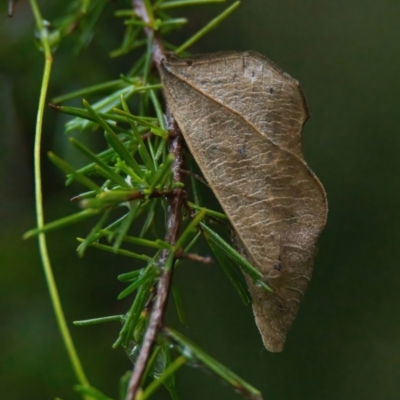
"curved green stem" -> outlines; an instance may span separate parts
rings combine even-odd
[[[44,227],[44,221],[40,157],[41,151],[41,142],[45,104],[49,83],[53,59],[45,26],[36,0],[30,0],[31,7],[33,11],[37,27],[39,31],[45,58],[45,62],[43,75],[40,92],[35,132],[34,153],[35,200],[36,204],[37,227],[40,229]],[[45,233],[39,233],[38,238],[40,255],[48,288],[56,319],[76,377],[80,384],[84,386],[90,386],[85,374],[78,356],[69,331],[61,303],[53,273],[47,248]]]

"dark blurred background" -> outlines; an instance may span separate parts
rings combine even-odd
[[[266,400],[400,399],[400,379],[400,197],[399,128],[400,124],[399,31],[400,3],[395,1],[244,0],[240,9],[216,30],[190,50],[195,53],[223,50],[255,50],[267,56],[302,83],[312,115],[304,131],[304,148],[306,160],[326,187],[330,208],[328,224],[321,238],[313,279],[282,354],[272,354],[264,350],[249,307],[243,305],[217,265],[205,266],[186,263],[175,276],[187,310],[188,327],[179,326],[172,314],[169,321],[214,356],[262,391]],[[35,240],[21,241],[22,232],[34,226],[32,159],[34,124],[43,61],[33,42],[33,22],[28,1],[18,1],[14,19],[7,19],[4,3],[0,16],[0,187],[0,303],[1,323],[0,392],[3,399],[78,399],[72,388],[75,381],[56,325],[45,284]],[[129,269],[131,261],[90,250],[84,259],[77,258],[75,237],[88,233],[89,225],[81,225],[49,235],[50,253],[68,321],[111,315],[126,309],[127,303],[117,302],[116,295],[124,286],[116,281],[116,275]],[[108,5],[90,47],[72,60],[70,54],[71,39],[66,40],[55,54],[50,96],[118,77],[119,73],[128,71],[133,61],[131,56],[110,60],[106,54],[118,46],[122,31],[121,21],[112,17],[117,2]],[[116,397],[118,378],[132,366],[122,350],[110,349],[119,329],[115,324],[83,328],[70,327],[90,381],[110,395]],[[202,371],[186,367],[178,373],[178,388],[183,400],[241,398],[216,378]],[[68,200],[80,187],[65,188],[62,175],[44,158],[46,220],[50,221],[77,210]],[[47,110],[43,147],[74,160],[62,131],[65,118]],[[175,37],[176,42],[182,41],[222,10],[223,5],[188,9],[192,23]],[[42,9],[48,20],[58,16],[57,2],[41,1]],[[153,399],[168,399],[162,389]]]

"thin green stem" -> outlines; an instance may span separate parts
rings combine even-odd
[[[44,52],[45,62],[39,100],[35,132],[34,153],[34,167],[35,193],[37,224],[39,229],[43,228],[44,220],[40,157],[41,151],[41,141],[43,125],[43,118],[53,59],[47,34],[39,8],[36,0],[30,0],[31,7],[33,11],[37,27],[39,31]],[[46,241],[45,233],[40,233],[38,238],[40,254],[51,300],[58,325],[71,363],[76,377],[80,384],[84,386],[90,386],[79,359],[70,334],[62,307],[50,261]],[[86,395],[85,399],[90,399]]]

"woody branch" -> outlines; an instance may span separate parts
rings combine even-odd
[[[148,361],[150,357],[160,331],[162,327],[172,280],[173,268],[166,269],[166,262],[169,256],[169,251],[163,251],[159,260],[159,264],[162,270],[160,278],[157,286],[154,300],[152,305],[150,305],[151,311],[149,323],[143,339],[139,355],[136,362],[129,382],[126,400],[134,400],[140,387],[141,381]],[[174,245],[178,238],[181,216],[181,212],[184,201],[184,192],[180,189],[174,189],[171,194],[167,199],[168,203],[167,212],[167,230],[165,239],[169,244]],[[170,153],[174,156],[174,162],[172,166],[173,179],[174,183],[182,181],[181,171],[183,163],[182,150],[182,138],[180,134],[178,126],[166,104],[166,114],[168,126],[169,140],[168,148]],[[153,32],[150,27],[143,28],[147,36],[154,35],[152,47],[152,62],[159,72],[161,66],[161,62],[165,55],[165,50],[158,32]],[[132,0],[133,8],[137,16],[144,22],[150,25],[150,17],[147,11],[143,0]]]

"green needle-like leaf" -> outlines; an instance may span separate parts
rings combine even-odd
[[[192,208],[196,210],[205,210],[206,214],[207,215],[211,217],[212,217],[224,220],[228,220],[227,216],[225,214],[212,210],[201,207],[191,202],[186,203]]]
[[[166,131],[154,124],[150,122],[149,122],[141,117],[135,116],[131,114],[121,110],[117,108],[112,109],[116,114],[127,117],[129,119],[134,120],[132,121],[137,121],[146,126],[149,127],[154,134],[160,136],[165,140],[166,140],[168,136]]]
[[[108,113],[112,109],[120,105],[120,101],[121,95],[127,99],[133,95],[139,93],[145,92],[149,90],[161,88],[163,86],[159,84],[155,85],[135,85],[131,84],[126,87],[116,91],[104,99],[92,104],[92,108],[102,117],[104,116],[101,114]],[[66,123],[66,128],[67,132],[74,130],[86,130],[90,128],[92,129],[96,127],[96,125],[89,121],[83,121],[78,118],[76,118]],[[61,106],[60,111],[63,110],[63,106]]]
[[[119,158],[118,158],[116,164],[115,162],[115,166],[119,171],[122,175],[126,174],[126,179],[131,182],[129,182],[132,187],[137,187],[141,189],[146,184],[142,178],[135,173],[133,169],[129,166],[124,161]]]
[[[179,400],[178,394],[177,392],[175,374],[173,373],[164,381],[164,385],[169,392],[171,396],[172,400]],[[171,364],[172,357],[171,356],[171,351],[169,343],[165,343],[162,347],[165,359],[165,365],[167,366]]]
[[[160,202],[159,199],[154,199],[151,203],[149,208],[147,214],[145,221],[140,232],[139,237],[142,238],[146,235],[148,231],[153,224],[155,217],[155,211],[156,207],[160,206]]]
[[[263,277],[262,273],[253,266],[232,247],[226,242],[215,232],[206,225],[204,223],[200,223],[207,237],[207,240],[212,242],[216,245],[232,260],[237,263],[239,267],[253,279],[256,285],[263,288],[269,292],[273,292],[272,288],[263,282]]]
[[[141,135],[136,125],[136,123],[131,120],[127,118],[126,119],[130,124],[133,132],[138,143],[138,152],[144,163],[149,170],[153,172],[155,171],[155,164],[152,159],[152,158],[149,153]],[[124,111],[130,114],[131,114],[128,106],[125,99],[121,96],[121,104]]]
[[[71,225],[93,216],[99,213],[99,210],[88,209],[68,216],[46,224],[40,228],[35,228],[28,231],[23,235],[23,238],[26,239],[36,236],[40,233],[47,232],[63,228],[67,226]]]
[[[114,247],[102,244],[95,242],[94,242],[90,244],[90,247],[106,251],[111,253],[128,257],[138,259],[138,260],[147,261],[147,262],[152,260],[152,258],[146,255],[142,254],[138,254],[127,250],[119,249],[115,249]],[[81,243],[85,240],[81,238],[77,238],[77,240]]]
[[[179,345],[181,353],[190,361],[199,361],[206,367],[224,380],[236,390],[241,393],[245,393],[251,400],[262,400],[262,393],[258,390],[249,384],[237,375],[203,351],[203,350],[188,339],[185,336],[170,328],[164,328],[164,333]]]
[[[129,152],[126,147],[121,141],[115,133],[111,134],[109,132],[105,132],[105,137],[107,141],[114,149],[119,155],[123,161],[124,161],[131,167],[135,174],[135,180],[141,182],[139,181],[143,181],[144,172],[143,171],[136,161]]]
[[[116,316],[112,316],[97,318],[88,320],[74,321],[73,324],[79,326],[86,326],[99,324],[103,323],[119,321],[120,322],[124,320],[124,316],[122,315],[114,315]]]
[[[77,392],[82,394],[85,395],[90,396],[91,399],[96,400],[113,400],[113,399],[105,395],[100,391],[99,390],[92,387],[89,387],[81,385],[75,385],[74,388]]]
[[[158,6],[158,9],[162,9],[163,10],[182,7],[189,6],[202,5],[209,4],[222,3],[226,1],[227,0],[178,0],[174,1],[168,1],[164,2]]]
[[[127,30],[131,31],[134,33],[127,32],[126,36],[121,47],[117,49],[112,51],[109,53],[111,58],[115,58],[126,54],[132,51],[133,50],[143,46],[147,44],[147,40],[133,40],[136,36],[135,27],[128,27]],[[131,28],[133,29],[128,29]],[[140,30],[139,28],[138,31]]]
[[[198,224],[202,221],[206,214],[206,210],[205,209],[201,209],[189,224],[179,238],[176,243],[175,248],[178,249],[182,248],[184,244],[191,236],[194,232],[197,232],[197,228]]]
[[[58,167],[68,174],[71,174],[74,179],[89,188],[98,193],[101,193],[101,188],[90,179],[67,163],[67,162],[56,155],[52,152],[48,152],[48,156],[51,161]]]
[[[123,239],[124,242],[130,243],[146,247],[154,248],[159,249],[166,249],[171,250],[171,245],[162,240],[158,239],[154,241],[132,236],[126,235],[125,235]],[[112,232],[108,230],[102,230],[101,233],[104,236],[110,235]]]
[[[58,106],[53,104],[49,104],[52,108],[60,112],[77,117],[73,120],[68,122],[66,125],[66,132],[71,131],[77,129],[86,121],[95,122],[91,115],[85,110],[80,108],[75,107],[63,106]],[[108,121],[119,122],[125,122],[127,120],[114,114],[100,113],[98,114]],[[126,129],[120,127],[115,124],[113,127],[117,132],[125,133]],[[87,128],[87,125],[81,127],[83,129]],[[97,124],[93,124],[92,127],[97,127]],[[84,121],[80,120],[83,119]]]
[[[144,269],[140,269],[138,270],[137,270],[122,274],[117,277],[118,280],[122,282],[128,282],[130,281],[135,280],[140,276],[138,275],[143,274]]]
[[[239,7],[241,1],[237,1],[234,3],[223,12],[211,21],[204,27],[189,39],[176,50],[176,54],[181,53],[186,50],[191,46],[197,41],[208,33],[217,26],[225,19],[234,11]]]
[[[230,259],[223,251],[223,250],[211,240],[209,240],[209,236],[205,235],[207,241],[214,255],[225,274],[238,293],[244,304],[247,305],[251,303],[251,299],[244,281],[243,275],[239,275],[232,263]]]
[[[153,7],[151,3],[151,0],[143,0],[150,24],[152,24],[154,19],[153,11]]]
[[[120,9],[122,10],[117,10],[114,12],[114,16],[119,17],[136,17],[136,16],[135,12],[131,9]]]
[[[133,222],[137,215],[139,207],[140,207],[140,202],[138,201],[133,201],[135,202],[130,202],[130,206],[131,208],[127,216],[122,223],[119,231],[113,245],[114,249],[119,249],[125,237]]]
[[[150,90],[149,93],[150,97],[157,115],[158,122],[160,127],[165,131],[167,130],[167,128],[165,124],[164,113],[163,113],[161,105],[154,91],[155,90]]]
[[[114,148],[110,148],[96,155],[99,158],[105,163],[111,162],[112,160],[116,155]],[[91,163],[77,170],[77,172],[81,173],[86,175],[91,173],[96,172],[96,163]],[[134,148],[136,145],[134,141],[128,141],[124,142],[124,144],[129,150],[134,151]],[[68,184],[73,181],[73,176],[69,175],[67,180],[67,184]]]
[[[151,370],[153,370],[153,376],[154,374],[154,369],[153,367],[159,357],[160,353],[162,349],[162,346],[158,345],[156,345],[147,364],[141,380],[141,386],[143,386],[147,378],[149,377]]]
[[[146,84],[148,83],[148,79],[152,62],[152,53],[154,36],[154,32],[152,29],[149,34],[147,36],[147,45],[146,56],[143,69],[143,83]],[[149,24],[152,24],[153,20],[152,18],[150,19],[149,17]]]
[[[131,284],[118,295],[118,300],[124,299],[126,297],[132,293],[147,279],[149,279],[145,276],[143,276],[139,278]]]
[[[95,241],[98,234],[98,233],[108,218],[111,210],[106,210],[96,225],[94,226],[89,234],[83,242],[78,246],[77,250],[79,257],[83,257],[86,249],[91,243]]]
[[[105,90],[112,89],[117,89],[121,86],[126,86],[126,83],[119,79],[115,80],[98,84],[72,92],[62,95],[56,97],[52,99],[52,102],[56,104],[78,97],[86,96],[90,94]]]
[[[116,152],[134,171],[139,177],[143,177],[143,172],[139,166],[136,161],[129,152],[126,147],[121,141],[111,128],[93,109],[89,104],[89,103],[83,100],[83,104],[90,114],[96,121],[105,131],[105,136],[110,145],[113,147]]]
[[[100,209],[104,209],[106,207],[114,206],[118,205],[127,201],[134,200],[143,197],[142,193],[136,190],[132,190],[126,191],[127,190],[112,189],[114,190],[104,191],[95,198],[91,198],[82,200],[80,205],[84,208]]]
[[[73,138],[69,138],[70,142],[76,147],[84,154],[97,164],[100,170],[107,176],[121,186],[126,188],[130,188],[129,184],[119,175],[115,172],[107,165],[95,154],[93,152],[80,142]]]
[[[131,85],[116,91],[112,94],[101,100],[93,104],[92,106],[94,110],[99,113],[106,113],[112,109],[120,104],[120,98],[121,94],[126,98],[130,97],[135,93],[133,84]],[[90,128],[93,129],[96,125],[89,121],[84,121],[75,118],[66,124],[66,131],[79,130],[85,130]]]
[[[182,299],[178,286],[176,284],[172,284],[172,292],[175,305],[177,311],[178,317],[180,321],[183,325],[187,325],[186,321],[186,317]]]
[[[119,386],[119,400],[125,400],[126,398],[126,394],[129,382],[131,375],[131,371],[127,371],[120,379]]]
[[[146,389],[137,399],[140,400],[146,400],[173,374],[183,365],[184,365],[186,361],[185,357],[181,356],[173,361],[165,370],[163,374],[157,379],[153,380]]]
[[[173,30],[181,28],[181,27],[189,22],[186,18],[174,18],[170,19],[162,20],[161,24],[160,29],[163,34],[164,34]]]
[[[152,180],[149,188],[144,191],[145,193],[150,194],[152,193],[154,189],[158,186],[163,187],[163,185],[168,177],[171,176],[171,167],[174,161],[174,158],[172,154],[169,154],[164,162],[152,177]]]
[[[136,326],[140,316],[150,294],[150,290],[154,284],[154,280],[156,273],[151,261],[145,270],[150,269],[154,272],[154,276],[150,275],[149,279],[145,280],[141,286],[139,287],[138,292],[127,315],[127,317],[121,330],[117,341],[113,344],[113,348],[115,348],[121,344],[128,346],[130,340],[132,339],[134,330]],[[156,254],[155,258],[158,256]]]
[[[159,161],[163,156],[165,159],[166,147],[166,140],[165,140],[162,138],[160,138],[160,142],[155,154],[153,153],[154,158],[155,162],[159,162]],[[161,140],[162,139],[164,140]]]

